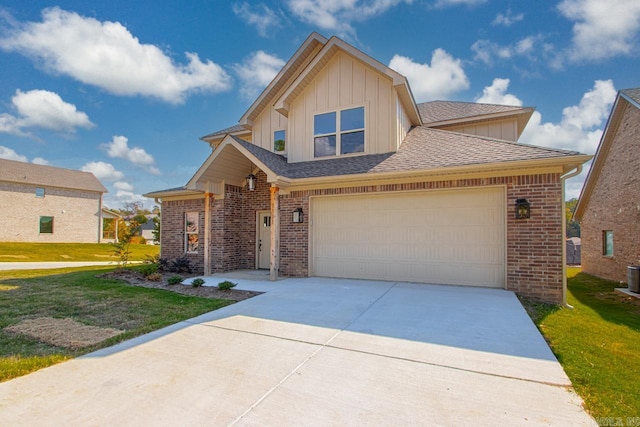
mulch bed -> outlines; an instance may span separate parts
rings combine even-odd
[[[124,280],[131,285],[166,290],[182,294],[201,297],[234,301],[241,301],[261,294],[262,292],[232,289],[228,290],[221,290],[214,286],[209,286],[193,287],[189,285],[180,284],[172,285],[167,284],[167,279],[178,274],[174,273],[161,273],[162,279],[158,281],[152,281],[148,280],[140,273],[134,270],[118,270],[100,275],[96,277]]]

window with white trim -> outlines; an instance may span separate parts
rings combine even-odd
[[[314,115],[314,157],[320,157],[335,156],[338,152],[340,155],[364,152],[365,131],[364,116],[364,107],[356,107],[335,112],[331,112]]]
[[[198,253],[199,235],[199,212],[185,212],[185,252],[190,253]]]

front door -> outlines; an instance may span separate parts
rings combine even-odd
[[[270,256],[271,234],[271,216],[269,212],[260,212],[258,216],[258,264],[258,269],[270,269]]]

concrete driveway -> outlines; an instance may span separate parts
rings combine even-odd
[[[0,384],[0,419],[3,425],[127,426],[310,425],[469,425],[480,426],[597,425],[581,408],[581,399],[571,390],[569,380],[513,293],[501,290],[385,282],[308,278],[270,282],[239,280],[241,289],[269,290],[265,294],[94,353]]]

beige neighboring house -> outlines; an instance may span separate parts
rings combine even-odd
[[[118,240],[118,232],[121,224],[123,220],[122,216],[116,212],[110,210],[102,207],[102,223],[101,242],[108,243],[116,243]]]
[[[9,242],[59,242],[96,243],[101,241],[102,229],[102,195],[108,191],[92,173],[2,159],[0,159],[0,241]]]
[[[501,288],[555,303],[565,302],[564,180],[592,157],[577,152],[525,145],[517,142],[531,116],[534,108],[445,101],[416,103],[406,77],[336,37],[328,39],[314,32],[309,36],[240,119],[238,124],[202,137],[213,151],[185,186],[146,194],[162,203],[161,252],[164,258],[188,257],[204,273],[246,269],[267,269],[272,279],[282,276],[318,276]]]

